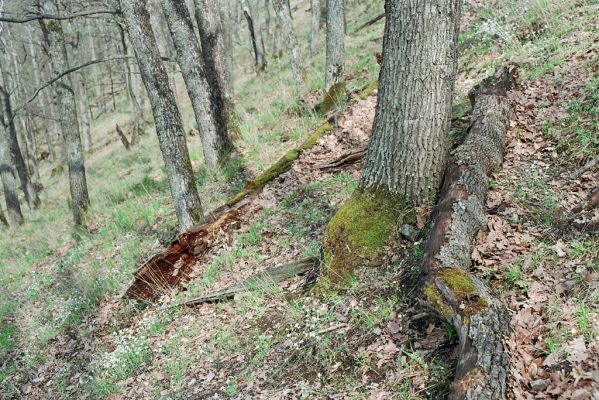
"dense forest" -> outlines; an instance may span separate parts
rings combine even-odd
[[[599,399],[599,0],[0,0],[0,383],[1,399]]]

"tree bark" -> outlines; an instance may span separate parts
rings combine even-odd
[[[244,10],[244,14],[248,23],[254,53],[255,69],[258,74],[265,70],[267,64],[265,55],[264,44],[260,27],[257,9],[257,0],[245,0],[247,8]]]
[[[320,0],[311,0],[311,34],[310,51],[311,55],[315,55],[318,49],[318,40],[320,25]]]
[[[278,19],[281,25],[283,34],[283,38],[285,42],[290,63],[295,82],[299,92],[304,84],[305,74],[303,67],[302,57],[296,36],[293,29],[292,22],[289,16],[289,11],[286,4],[284,4],[284,0],[273,0],[273,5]]]
[[[326,52],[325,92],[328,93],[332,86],[343,82],[344,78],[344,9],[343,0],[328,0],[327,6]]]
[[[63,147],[66,154],[66,159],[68,167],[72,211],[75,225],[85,225],[85,213],[90,203],[87,185],[85,167],[75,100],[75,94],[70,76],[66,76],[54,84],[55,91],[59,108],[61,110],[60,123],[63,139]],[[49,21],[39,20],[43,32],[44,40],[50,60],[53,75],[57,75],[68,68],[68,57],[62,27],[60,21]],[[43,8],[44,12],[52,15],[56,10],[55,2],[51,0],[45,0]]]
[[[440,185],[445,165],[447,139],[456,69],[456,46],[459,18],[460,0],[438,0],[434,1],[414,0],[403,1],[388,0],[386,4],[386,21],[376,114],[371,139],[361,182],[362,186],[386,187],[390,192],[401,194],[410,202],[420,204],[432,201]]]
[[[1,205],[0,207],[0,228],[8,228],[9,226],[8,220],[6,218],[3,211]]]
[[[8,142],[8,137],[9,135],[7,129],[3,129],[0,133],[0,178],[2,182],[7,211],[8,220],[14,225],[19,225],[23,223],[23,218],[16,189],[16,180],[17,174],[14,167],[14,157],[10,149]]]
[[[166,70],[162,62],[151,26],[145,0],[119,0],[129,35],[152,108],[159,142],[165,165],[180,230],[184,230],[189,228],[199,221],[202,216],[202,208],[198,194],[187,147],[180,114],[176,104],[175,96],[170,87]]]
[[[40,202],[31,180],[28,169],[19,144],[9,94],[3,85],[0,89],[0,99],[2,110],[2,124],[6,133],[6,142],[9,147],[16,170],[19,178],[21,190],[23,191],[27,203],[30,209],[38,208]],[[6,76],[3,72],[4,79]]]
[[[143,128],[143,116],[139,100],[136,92],[134,88],[131,66],[129,60],[125,60],[125,78],[127,91],[130,102],[131,111],[133,115],[133,123],[130,146],[133,146],[137,143],[138,137],[141,136]],[[129,55],[130,51],[129,47],[127,44],[127,40],[124,28],[119,24],[118,26],[121,45],[124,54]]]
[[[494,77],[488,78],[472,91],[474,102],[471,122],[466,139],[453,153],[446,173],[440,199],[431,216],[431,227],[425,245],[425,253],[423,261],[423,302],[439,316],[455,327],[459,337],[459,359],[450,399],[500,399],[505,397],[506,379],[509,369],[503,341],[510,333],[510,316],[504,304],[492,296],[485,283],[470,274],[472,243],[478,231],[487,227],[485,209],[489,175],[498,169],[502,162],[506,135],[513,112],[507,97],[507,92],[513,84],[513,70],[504,67],[498,69]]]
[[[225,161],[232,148],[227,131],[226,118],[224,112],[222,93],[218,80],[214,80],[217,86],[211,88],[208,84],[202,58],[201,50],[194,32],[191,17],[185,4],[177,0],[160,0],[161,5],[168,24],[177,54],[177,60],[182,72],[203,144],[205,162],[208,169],[216,169],[220,163]],[[215,93],[210,97],[211,90],[216,89],[220,94]]]
[[[228,143],[229,151],[233,150],[230,140],[230,135],[238,131],[237,124],[235,120],[235,109],[232,97],[233,92],[230,59],[230,29],[224,24],[223,17],[219,11],[216,3],[208,0],[194,0],[196,5],[195,10],[195,17],[200,35],[201,49],[200,53],[204,62],[204,69],[210,90],[214,115],[219,125],[224,124],[220,133],[228,135],[222,138],[222,144]]]

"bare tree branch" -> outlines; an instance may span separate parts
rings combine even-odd
[[[16,17],[0,16],[0,22],[15,23],[26,23],[31,21],[42,20],[68,20],[80,17],[83,17],[100,14],[105,14],[116,15],[120,14],[120,10],[94,10],[90,11],[84,11],[66,15],[62,15],[36,14],[32,14],[21,17]]]

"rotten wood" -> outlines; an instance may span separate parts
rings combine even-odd
[[[317,257],[310,257],[297,262],[292,263],[267,269],[264,271],[249,277],[234,285],[212,294],[197,297],[162,308],[167,309],[182,306],[191,306],[206,303],[214,303],[233,299],[236,294],[248,291],[258,287],[263,284],[276,283],[280,282],[298,275],[301,275],[314,270],[318,268],[320,262]]]
[[[511,67],[502,67],[472,90],[469,97],[473,106],[471,121],[465,141],[452,152],[440,194],[440,200],[431,214],[431,227],[425,243],[425,253],[423,261],[423,303],[437,315],[453,325],[459,336],[457,369],[449,398],[487,400],[504,398],[506,393],[506,380],[508,373],[508,363],[503,341],[510,334],[510,316],[504,304],[492,295],[486,284],[470,273],[472,244],[477,232],[487,226],[487,218],[485,212],[489,175],[501,166],[505,145],[505,138],[513,113],[506,94],[515,83],[516,69]]]
[[[189,280],[190,275],[197,262],[201,261],[202,257],[210,247],[214,236],[239,220],[240,215],[249,208],[250,201],[246,200],[233,207],[224,206],[207,215],[200,223],[189,230],[179,235],[171,245],[164,251],[152,257],[143,264],[133,273],[134,281],[125,293],[125,297],[146,301],[154,301],[161,295]]]
[[[359,161],[363,159],[367,152],[368,147],[369,146],[365,145],[358,148],[343,154],[335,160],[331,162],[327,163],[319,164],[314,167],[321,170],[329,170],[338,168],[343,166],[347,164],[352,164]]]

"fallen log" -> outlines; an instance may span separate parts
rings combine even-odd
[[[166,293],[170,288],[175,287],[188,280],[193,268],[210,246],[212,240],[217,233],[234,223],[249,206],[250,201],[244,201],[233,207],[223,207],[205,217],[201,223],[178,236],[168,249],[152,257],[143,264],[133,273],[134,281],[125,293],[125,297],[146,301],[154,301],[161,295]]]
[[[599,163],[599,154],[598,156],[588,162],[580,168],[570,174],[569,178],[570,180],[574,180],[587,171]]]
[[[310,257],[300,261],[268,269],[255,275],[249,277],[234,285],[212,294],[197,297],[161,308],[161,310],[182,306],[191,306],[206,303],[213,303],[232,299],[236,294],[248,291],[260,286],[262,283],[277,283],[285,280],[317,269],[320,263],[318,257]]]
[[[504,304],[492,295],[486,284],[470,273],[472,242],[478,231],[488,226],[485,208],[489,180],[488,175],[498,169],[502,162],[506,135],[513,113],[506,94],[514,83],[516,72],[514,68],[503,67],[472,90],[469,96],[473,107],[471,122],[465,141],[452,152],[441,191],[440,200],[431,214],[431,227],[425,243],[423,270],[422,300],[425,306],[455,327],[459,338],[459,358],[449,399],[500,399],[505,397],[508,366],[503,340],[510,334],[510,316]]]
[[[364,158],[366,154],[368,147],[369,146],[365,145],[353,150],[345,153],[332,162],[319,164],[314,167],[321,170],[328,170],[338,168],[347,164],[354,163]]]

